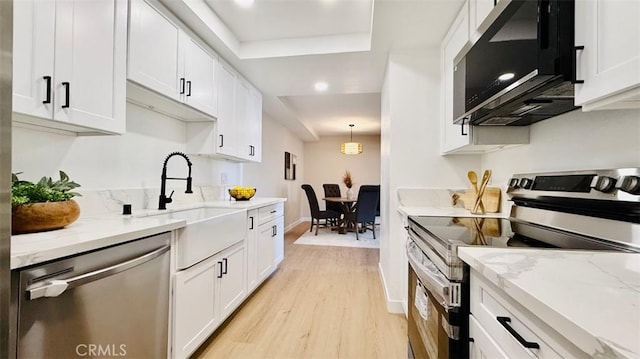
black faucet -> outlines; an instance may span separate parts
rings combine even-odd
[[[187,184],[185,193],[193,193],[192,188],[192,183],[191,170],[192,164],[188,157],[184,153],[178,152],[171,152],[166,158],[164,162],[162,171],[161,180],[161,192],[159,198],[159,210],[166,210],[166,204],[172,202],[172,196],[175,191],[172,191],[168,198],[166,195],[166,180],[170,179],[173,180],[186,180]],[[167,163],[169,159],[174,156],[180,156],[184,158],[187,162],[189,170],[187,178],[181,178],[167,177]]]

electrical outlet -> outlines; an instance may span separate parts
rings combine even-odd
[[[227,185],[228,178],[227,177],[227,173],[223,172],[221,172],[221,185]]]

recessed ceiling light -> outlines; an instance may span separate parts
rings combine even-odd
[[[328,88],[328,84],[325,82],[319,82],[315,83],[314,87],[316,91],[326,91]]]
[[[233,0],[240,6],[246,8],[250,7],[254,4],[254,0]]]
[[[502,81],[506,81],[511,79],[515,76],[514,73],[504,73],[498,77],[498,80]]]

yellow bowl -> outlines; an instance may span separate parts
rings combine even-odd
[[[228,190],[231,197],[233,198],[237,201],[244,201],[249,200],[254,196],[256,192],[256,188],[250,188],[246,187],[248,188],[238,189],[234,189],[232,188]]]

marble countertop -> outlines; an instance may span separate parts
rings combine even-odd
[[[157,218],[152,215],[156,214],[202,207],[229,208],[241,210],[248,210],[286,201],[286,198],[263,198],[255,197],[248,201],[218,201],[204,202],[173,206],[163,211],[155,209],[134,212],[132,216],[123,216],[119,214],[115,214],[87,217],[81,217],[73,223],[62,229],[51,231],[27,234],[15,235],[11,236],[11,270],[55,259],[77,254],[176,229],[186,226],[186,221],[181,219],[169,219]]]
[[[640,358],[640,254],[616,252],[601,252],[574,250],[524,249],[477,247],[459,247],[458,252],[459,257],[506,293],[560,333],[591,357]]]

